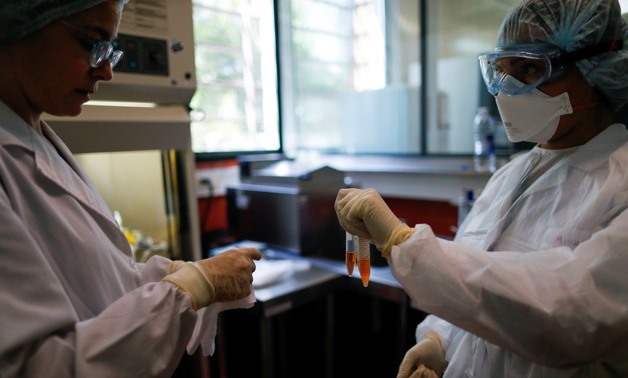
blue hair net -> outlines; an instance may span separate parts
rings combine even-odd
[[[0,22],[1,30],[10,31],[5,35],[0,35],[0,43],[4,43],[17,40],[33,32],[42,28],[53,21],[82,11],[108,0],[4,0],[0,11]],[[130,0],[117,0],[121,6]]]
[[[508,13],[499,30],[497,41],[498,47],[516,47],[521,44],[530,43],[539,43],[550,44],[568,52],[611,41],[622,41],[628,39],[628,27],[621,14],[620,6],[617,0],[523,0]],[[628,46],[624,46],[624,50],[609,52],[578,61],[576,64],[589,84],[601,91],[610,103],[613,112],[628,104]]]

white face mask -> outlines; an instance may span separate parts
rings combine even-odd
[[[508,138],[512,142],[518,142],[525,141],[539,143],[546,143],[554,134],[557,128],[559,121],[561,115],[574,113],[567,92],[561,94],[555,97],[551,97],[537,89],[534,89],[528,93],[511,96],[499,92],[496,97],[496,101]]]

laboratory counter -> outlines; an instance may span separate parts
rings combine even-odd
[[[273,378],[287,377],[382,376],[394,376],[405,351],[414,343],[414,328],[426,314],[412,307],[408,297],[387,266],[372,266],[369,284],[364,288],[357,267],[352,277],[347,276],[345,261],[305,256],[263,247],[264,258],[257,265],[256,273],[261,277],[261,270],[273,269],[273,263],[277,263],[275,271],[289,270],[288,274],[283,273],[261,285],[255,285],[256,304],[250,309],[228,311],[220,314],[216,355],[210,359],[212,370],[218,376],[239,376]],[[350,357],[354,352],[363,356],[367,365],[356,364]],[[237,243],[226,248],[244,246]],[[375,361],[377,366],[369,365]]]
[[[359,290],[369,295],[395,302],[402,304],[406,304],[409,299],[400,283],[396,279],[387,265],[383,266],[381,262],[377,261],[379,266],[371,265],[370,272],[370,278],[368,287],[364,288],[356,265],[352,277],[348,277],[346,265],[344,261],[327,258],[308,256],[304,257],[290,252],[285,252],[275,249],[266,249],[264,253],[265,258],[276,259],[288,259],[298,261],[305,261],[311,264],[311,271],[305,271],[293,278],[301,283],[287,281],[288,292],[293,291],[301,285],[312,286],[316,286],[319,280],[333,277],[338,278],[342,278],[336,286],[337,288]],[[260,290],[256,289],[256,296],[258,300],[263,301],[269,298],[265,296],[274,293],[275,285],[267,288],[272,293],[267,293],[264,289]],[[279,290],[287,288],[282,284],[277,285]]]
[[[491,176],[492,172],[479,172],[472,169],[474,160],[470,157],[447,156],[439,157],[412,156],[362,155],[317,155],[312,158],[302,157],[295,159],[295,164],[312,165],[316,164],[330,167],[344,173],[348,182],[353,186],[364,188],[375,188],[383,197],[442,201],[457,203],[461,188],[465,187],[476,188],[484,188]],[[272,163],[260,161],[249,164],[249,170],[254,172],[258,169]],[[498,157],[497,162],[498,166],[502,166],[510,160],[506,157]]]

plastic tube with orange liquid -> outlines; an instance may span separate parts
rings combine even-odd
[[[369,282],[370,276],[370,247],[368,239],[359,238],[357,250],[357,260],[358,268],[361,278],[364,287],[367,287]]]
[[[356,250],[358,237],[354,236],[347,232],[346,233],[346,252],[345,259],[347,271],[349,276],[351,277],[353,273],[354,267],[357,259]]]

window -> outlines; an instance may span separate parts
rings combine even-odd
[[[353,0],[335,1],[313,0],[280,0],[280,64],[282,75],[282,113],[284,125],[284,149],[290,156],[311,151],[334,153],[409,153],[418,151],[419,139],[417,76],[402,67],[419,63],[418,9],[416,0],[404,2],[377,0]],[[390,22],[390,11],[399,17],[398,22]]]
[[[493,49],[497,30],[507,11],[517,0],[336,0],[279,0],[280,8],[279,40],[284,150],[289,156],[316,152],[355,154],[361,153],[418,155],[455,154],[471,154],[473,150],[472,121],[478,106],[489,105],[492,100],[483,86],[477,59],[481,52]],[[497,136],[504,149],[511,148],[505,136]]]
[[[518,0],[482,0],[470,2],[465,0],[447,0],[445,1],[427,1],[426,6],[428,23],[426,44],[427,50],[426,100],[427,154],[470,154],[473,150],[472,120],[479,106],[488,106],[493,116],[499,117],[493,98],[488,93],[480,73],[478,62],[478,54],[494,50],[498,28],[509,10]],[[511,152],[512,146],[507,138],[503,127],[498,127],[495,141],[497,152]]]
[[[480,53],[493,50],[498,29],[507,11],[519,0],[194,0],[194,12],[198,90],[191,104],[194,109],[192,131],[195,152],[282,151],[290,157],[313,153],[423,155],[471,155],[473,151],[472,121],[478,106],[489,106],[497,118],[498,112],[481,79],[477,58]],[[496,144],[498,154],[510,154],[515,150],[500,126]]]
[[[198,154],[210,153],[259,152],[278,151],[280,147],[275,41],[273,0],[193,0],[193,10],[197,80],[197,90],[191,102],[191,116],[192,150]]]

